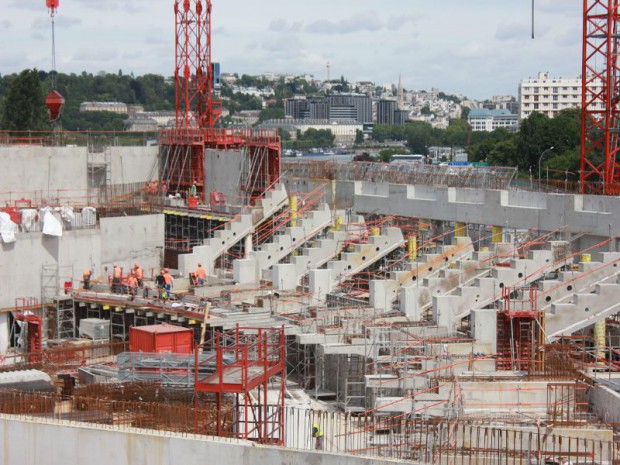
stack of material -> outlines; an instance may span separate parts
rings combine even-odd
[[[53,383],[51,377],[45,372],[37,370],[25,370],[21,371],[12,371],[0,373],[0,389],[4,389],[24,391],[55,392],[56,388]]]

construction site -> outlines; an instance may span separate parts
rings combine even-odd
[[[155,144],[103,133],[0,134],[0,246],[0,423],[3,464],[63,463],[85,459],[94,464],[175,463],[222,459],[235,464],[283,464],[298,460],[347,464],[408,462],[422,464],[613,465],[620,462],[620,200],[620,172],[617,168],[618,42],[612,38],[620,20],[614,1],[585,1],[584,90],[581,181],[577,193],[539,182],[531,189],[515,188],[516,168],[282,160],[278,132],[218,128],[221,103],[217,100],[211,56],[211,1],[175,1],[176,126],[160,133]],[[51,121],[58,117],[61,94],[48,95]],[[602,93],[587,93],[592,74],[607,84]],[[53,12],[59,3],[47,0]]]

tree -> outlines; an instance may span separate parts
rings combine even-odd
[[[12,130],[43,130],[47,128],[47,121],[44,91],[36,69],[22,71],[9,88],[3,103],[3,109],[1,121],[1,125],[3,129]]]
[[[291,139],[291,135],[289,131],[285,129],[281,128],[278,128],[278,133],[280,137],[282,142],[290,141]]]
[[[362,130],[357,129],[356,132],[355,140],[355,144],[360,144],[364,142],[364,135]]]
[[[401,148],[387,148],[379,151],[378,155],[377,160],[384,163],[390,163],[393,159],[394,155],[403,154],[407,154],[408,150]]]
[[[284,108],[270,107],[264,109],[260,111],[258,119],[258,123],[268,120],[277,119],[284,119],[285,117]]]
[[[433,145],[432,134],[432,127],[429,123],[418,121],[414,121],[405,126],[407,134],[407,144],[412,154],[427,154],[427,147]]]

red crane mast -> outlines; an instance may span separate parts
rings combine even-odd
[[[174,73],[176,94],[176,127],[197,127],[201,129],[213,128],[221,113],[221,102],[215,99],[213,91],[214,83],[214,72],[211,57],[211,19],[212,5],[211,0],[175,0],[174,8],[175,14],[175,69]]]
[[[582,193],[616,195],[620,194],[620,169],[618,155],[620,148],[620,122],[619,118],[620,88],[620,70],[618,62],[620,25],[619,0],[584,0],[583,8],[582,111],[581,152],[580,182]]]

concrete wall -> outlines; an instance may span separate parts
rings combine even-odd
[[[149,181],[158,177],[158,160],[159,146],[144,146],[126,147],[120,146],[118,147],[110,147],[111,153],[111,184],[120,184]]]
[[[63,237],[54,237],[36,233],[18,233],[16,242],[7,244],[0,241],[0,309],[15,306],[16,298],[33,297],[42,302],[42,285],[54,285],[56,281],[53,271],[58,267],[58,292],[54,294],[60,293],[64,282],[71,281],[78,286],[85,268],[93,269],[95,279],[110,272],[114,262],[128,270],[137,260],[145,270],[146,275],[150,275],[151,270],[161,266],[161,258],[164,244],[164,215],[146,215],[138,216],[101,219],[99,228],[95,229],[63,231]],[[8,328],[0,319],[0,354],[5,352],[8,339]],[[51,272],[44,275],[44,268]]]
[[[46,236],[41,233],[26,233],[18,234],[16,242],[7,244],[1,242],[0,263],[0,308],[14,307],[16,298],[29,297],[41,298],[41,277],[43,267],[60,267],[60,280],[81,279],[83,268],[94,267],[96,276],[101,271],[101,235],[98,229],[80,230],[63,231],[63,237]]]
[[[615,423],[620,423],[620,410],[618,407],[620,404],[620,394],[603,385],[599,384],[587,390],[590,404],[593,411],[602,416],[606,422]]]
[[[219,150],[207,149],[205,152],[205,163],[206,189],[207,193],[217,191],[224,193],[227,202],[236,205],[242,204],[240,196],[241,182],[241,174],[247,159],[245,151],[235,150]]]
[[[161,266],[161,258],[163,253],[165,229],[165,220],[164,215],[145,215],[141,216],[102,218],[100,222],[101,234],[101,266],[108,266],[111,271],[112,264],[116,263],[127,271],[137,260],[149,276],[151,270]]]
[[[46,192],[61,189],[81,190],[87,188],[87,147],[46,147],[24,146],[13,146],[11,147],[0,147],[0,160],[2,160],[2,170],[0,170],[0,195],[6,192],[24,193],[31,197],[33,192],[42,192],[42,197],[46,197]]]
[[[61,424],[41,423],[2,416],[0,420],[0,465],[63,465],[68,463],[96,465],[169,465],[205,463],[239,465],[289,465],[294,463],[318,465],[330,465],[334,463],[341,465],[386,465],[398,462],[382,459],[367,459],[354,456],[291,450],[267,446],[258,446],[244,441],[226,441],[215,438],[193,438],[176,435],[162,435],[133,431],[128,432],[115,430],[111,428],[96,428],[70,423]]]

